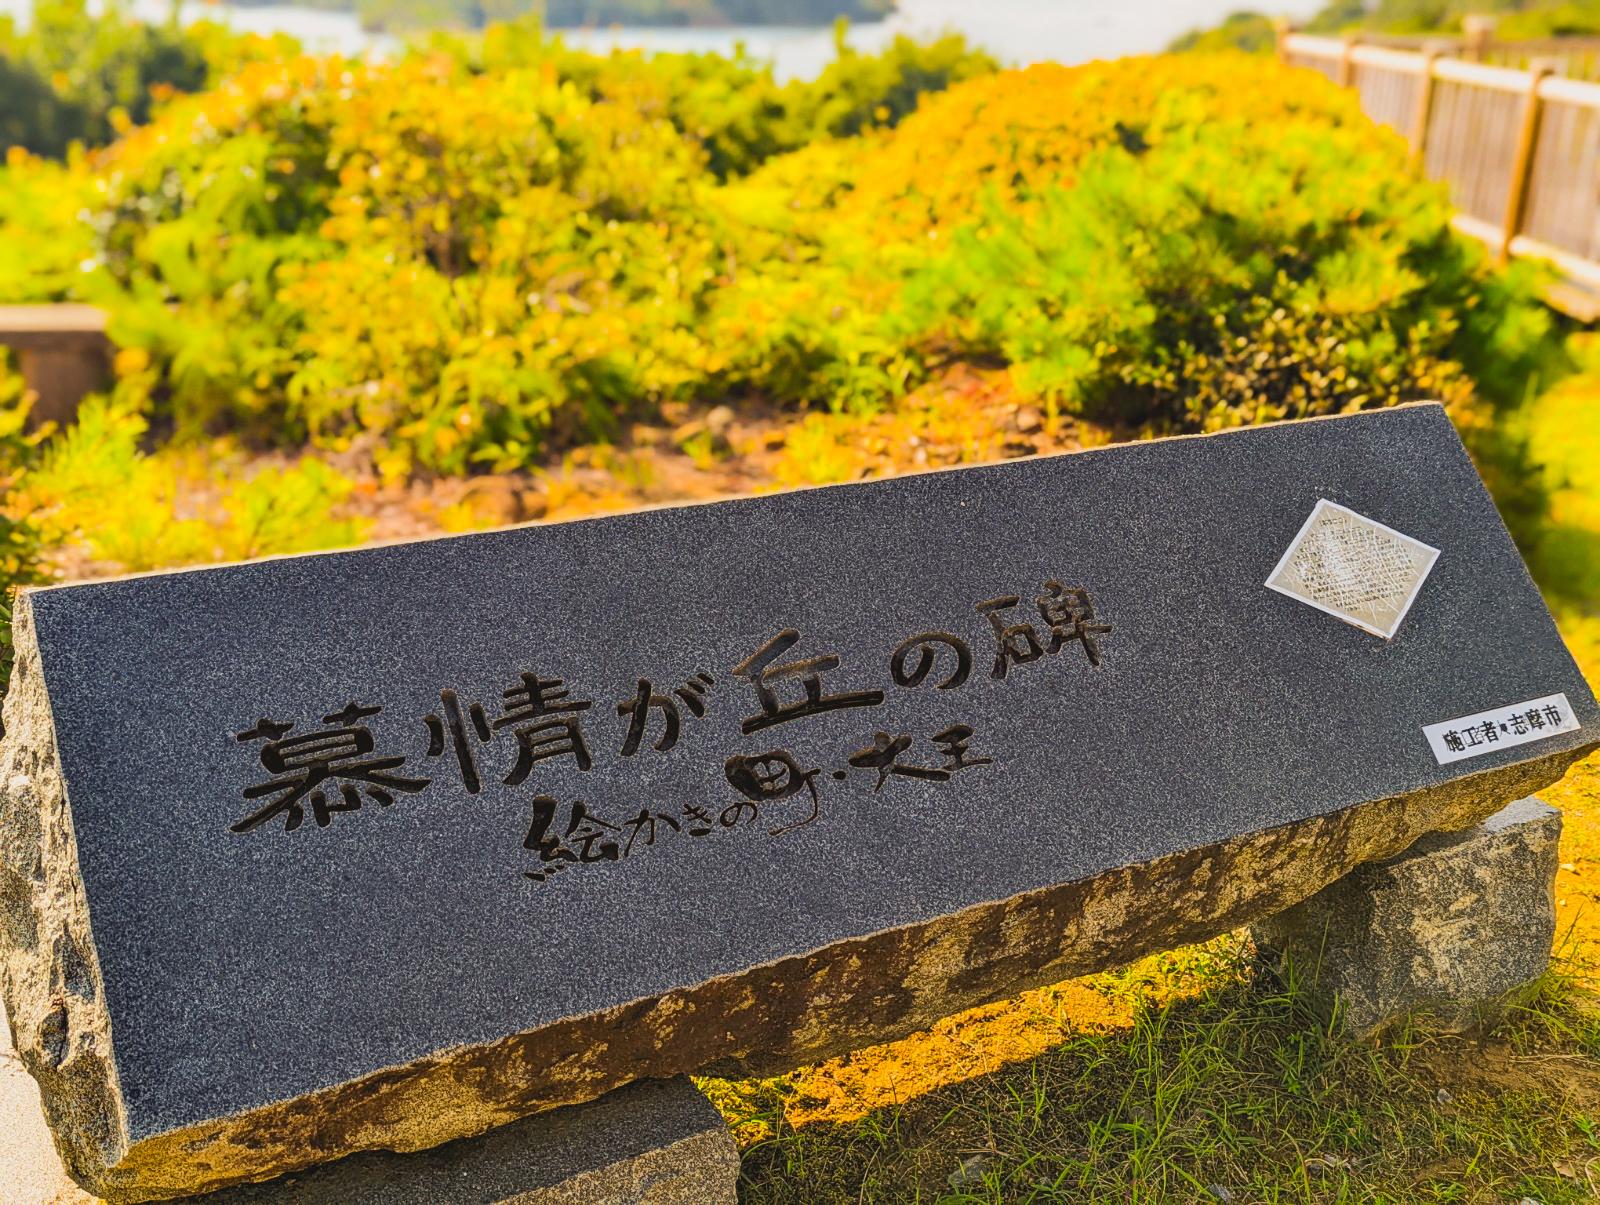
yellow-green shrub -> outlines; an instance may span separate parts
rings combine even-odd
[[[208,477],[231,477],[205,450],[177,448],[150,455],[139,447],[148,427],[128,396],[107,398],[86,398],[74,422],[47,444],[37,468],[19,485],[13,505],[25,508],[44,537],[54,542],[78,541],[103,570],[138,571],[334,547],[358,542],[366,525],[335,513],[354,485],[326,465],[309,457],[289,466],[261,468],[227,486],[209,509],[195,502],[206,497]]]
[[[0,700],[9,682],[12,659],[11,624],[12,603],[17,587],[36,583],[44,578],[42,557],[45,535],[26,510],[14,504],[14,496],[23,473],[31,464],[36,452],[36,440],[25,431],[29,408],[19,373],[12,372],[7,352],[0,348]]]
[[[12,148],[57,158],[66,157],[71,144],[104,145],[130,126],[146,123],[163,98],[177,92],[196,92],[234,72],[246,62],[293,53],[297,43],[283,34],[270,38],[238,33],[213,23],[181,24],[175,11],[163,22],[140,21],[125,5],[113,0],[91,14],[87,0],[34,0],[26,29],[0,14],[0,153]]]
[[[248,64],[222,88],[169,103],[151,124],[48,178],[32,160],[5,173],[35,193],[87,199],[91,254],[20,262],[9,275],[109,305],[115,339],[134,352],[120,394],[182,433],[223,428],[257,440],[344,448],[359,437],[387,474],[524,465],[548,443],[600,436],[670,400],[756,396],[783,403],[863,410],[894,400],[951,357],[1007,361],[1024,386],[1055,404],[1130,429],[1187,430],[1443,395],[1467,418],[1471,393],[1499,402],[1520,397],[1552,339],[1524,274],[1496,275],[1448,231],[1443,194],[1415,176],[1398,139],[1362,117],[1353,98],[1314,74],[1246,56],[1183,56],[1009,72],[970,80],[931,97],[897,126],[817,141],[738,177],[766,148],[769,89],[738,99],[749,65],[578,55],[521,30],[380,65],[307,58]],[[24,246],[61,223],[32,200],[0,213],[6,238]]]
[[[952,229],[982,217],[984,197],[993,195],[1008,207],[1024,208],[1043,191],[1071,187],[1085,158],[1104,147],[1157,145],[1166,137],[1198,131],[1217,123],[1248,123],[1266,133],[1300,127],[1369,126],[1353,96],[1308,72],[1287,70],[1276,62],[1243,55],[1134,57],[1071,67],[1045,63],[972,81],[930,98],[887,139],[862,169],[843,211],[911,236]]]
[[[924,331],[971,356],[1000,354],[1017,367],[1018,380],[1037,394],[1100,423],[1158,431],[1195,430],[1356,410],[1429,397],[1464,403],[1473,392],[1463,361],[1484,358],[1479,326],[1462,327],[1489,274],[1481,252],[1451,236],[1443,194],[1406,174],[1402,149],[1359,127],[1256,126],[1218,122],[1140,150],[1106,149],[1081,162],[1075,187],[1040,192],[1023,215],[993,203],[984,219],[964,228],[912,278],[910,308]],[[1536,322],[1524,347],[1505,339],[1495,354],[1527,360],[1549,328]]]
[[[81,294],[96,266],[93,230],[82,220],[95,201],[95,182],[81,163],[71,167],[36,158],[17,147],[8,152],[0,172],[0,303],[13,304],[58,300]]]
[[[655,53],[618,49],[603,55],[570,49],[559,35],[548,35],[536,18],[494,24],[478,35],[436,34],[421,44],[424,52],[447,54],[475,72],[491,74],[536,68],[575,86],[589,99],[619,102],[653,118],[663,118],[704,151],[709,170],[721,180],[745,174],[773,157],[822,139],[851,136],[872,128],[891,127],[914,110],[922,97],[998,69],[994,59],[953,33],[925,43],[900,35],[879,53],[858,53],[848,46],[843,22],[835,29],[835,58],[816,78],[777,83],[771,65],[751,57],[741,49],[729,56],[712,53]]]

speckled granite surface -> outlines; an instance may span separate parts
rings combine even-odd
[[[1426,406],[701,506],[33,592],[19,607],[19,667],[0,764],[2,974],[23,1051],[82,1178],[126,1198],[179,1194],[371,1148],[420,1149],[648,1077],[713,1065],[776,1067],[897,1036],[970,1004],[1242,924],[1303,899],[1359,862],[1397,853],[1425,831],[1463,827],[1545,784],[1597,741],[1596,707],[1441,408]],[[1393,640],[1373,636],[1263,584],[1319,499],[1334,501],[1441,551]],[[1583,728],[1440,766],[1422,726],[1561,691]]]

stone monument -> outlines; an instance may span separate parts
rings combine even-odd
[[[906,1034],[956,1010],[1275,916],[1365,863],[1398,856],[1428,832],[1463,830],[1552,781],[1600,742],[1600,714],[1441,407],[1427,405],[777,495],[23,593],[0,773],[0,976],[15,1035],[71,1172],[102,1196],[136,1202],[263,1180],[361,1151],[419,1151],[651,1079],[697,1070],[778,1069]]]

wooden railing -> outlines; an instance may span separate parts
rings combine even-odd
[[[1469,18],[1469,28],[1461,35],[1420,34],[1412,35],[1363,32],[1361,38],[1365,44],[1420,51],[1435,51],[1442,55],[1486,64],[1526,69],[1538,61],[1548,62],[1556,74],[1575,79],[1600,80],[1600,36],[1569,36],[1528,39],[1499,40],[1494,35],[1495,21],[1482,18]]]
[[[1555,74],[1574,79],[1600,81],[1600,38],[1553,38],[1503,43],[1489,43],[1479,60],[1490,64],[1524,69],[1540,61],[1550,64]]]
[[[1359,93],[1363,110],[1374,120],[1404,134],[1428,176],[1446,182],[1457,211],[1455,228],[1488,244],[1502,258],[1517,256],[1551,261],[1570,282],[1552,292],[1551,301],[1586,321],[1600,316],[1600,83],[1563,78],[1541,61],[1525,71],[1448,57],[1434,49],[1420,51],[1366,44],[1354,37],[1325,38],[1287,32],[1280,37],[1279,54],[1286,62],[1315,69]]]

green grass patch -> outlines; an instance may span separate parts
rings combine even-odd
[[[762,1120],[768,1134],[745,1149],[741,1201],[766,1203],[856,1201],[977,1202],[1462,1202],[1535,1200],[1547,1205],[1593,1201],[1600,1182],[1600,1026],[1579,989],[1554,975],[1489,1038],[1465,1039],[1431,1033],[1424,1018],[1383,1045],[1352,1040],[1299,989],[1257,974],[1246,943],[1235,941],[1230,958],[1213,956],[1198,995],[1138,1005],[1131,1026],[1108,1033],[1077,1033],[1043,1056],[840,1124],[785,1125],[789,1079],[706,1084],[719,1101],[739,1100],[745,1112],[730,1121]]]

